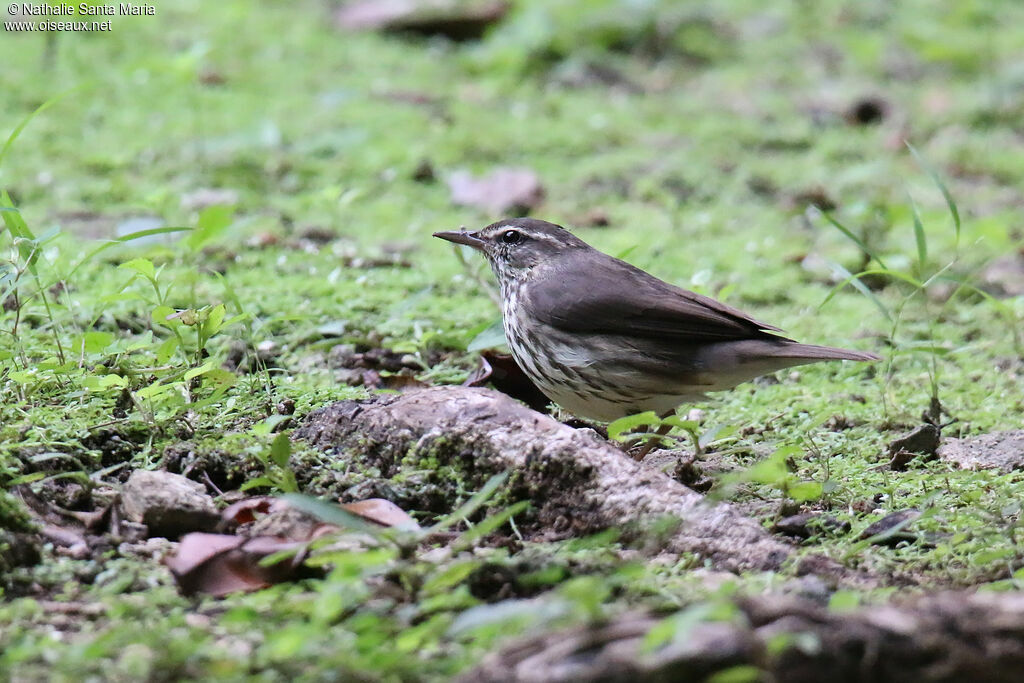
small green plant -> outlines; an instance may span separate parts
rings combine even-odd
[[[887,340],[895,351],[888,358],[888,366],[884,375],[886,383],[892,376],[893,365],[901,355],[925,355],[929,384],[929,404],[925,412],[929,420],[938,425],[944,412],[940,396],[942,359],[960,350],[937,341],[936,321],[949,312],[956,301],[965,293],[977,294],[995,306],[1000,315],[1008,318],[1016,343],[1020,345],[1019,325],[1010,310],[955,271],[961,260],[960,245],[962,226],[958,206],[936,170],[908,143],[908,148],[919,165],[925,170],[940,192],[946,204],[953,228],[953,254],[942,262],[936,262],[935,250],[930,248],[928,234],[915,201],[910,196],[911,224],[916,250],[913,259],[907,259],[908,267],[900,268],[889,264],[878,249],[872,247],[828,212],[821,212],[826,221],[849,239],[862,251],[868,261],[867,266],[856,273],[851,273],[838,264],[832,266],[843,279],[835,286],[822,303],[822,308],[842,289],[850,285],[871,300],[890,324]],[[906,285],[907,289],[894,305],[887,303],[873,292],[863,281],[878,278]],[[925,338],[905,338],[903,332],[909,316],[928,330]],[[888,396],[883,392],[882,399],[888,409]],[[935,291],[940,287],[950,289],[949,293]]]
[[[734,426],[718,424],[702,431],[700,423],[694,420],[687,420],[673,414],[660,419],[654,411],[646,411],[642,413],[626,416],[610,423],[607,428],[609,439],[621,442],[638,439],[641,443],[654,438],[676,438],[671,435],[658,436],[654,433],[663,426],[668,426],[683,432],[692,444],[696,456],[703,456],[711,444],[722,446],[730,441],[737,431]],[[642,426],[646,431],[636,432]]]
[[[273,440],[269,448],[257,451],[256,457],[266,471],[264,475],[246,482],[239,488],[243,491],[249,490],[253,488],[266,486],[288,494],[295,494],[299,491],[294,472],[290,465],[291,453],[291,444],[287,434],[281,431]]]

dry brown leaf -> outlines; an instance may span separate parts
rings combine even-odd
[[[199,593],[221,596],[236,592],[257,590],[292,578],[305,556],[303,543],[272,537],[245,538],[231,535],[203,533],[191,533],[183,536],[174,555],[165,559],[165,564],[173,574],[183,594],[190,595]],[[273,554],[289,550],[298,550],[293,557],[268,566],[262,566],[259,561]]]
[[[525,403],[538,412],[547,412],[547,406],[551,402],[521,369],[511,355],[488,350],[482,352],[480,356],[481,366],[466,379],[462,386],[477,387],[485,386],[489,383],[497,390]]]
[[[345,510],[368,520],[384,526],[408,529],[420,529],[418,523],[407,513],[394,503],[385,499],[375,498],[341,505]]]
[[[221,512],[222,522],[231,525],[239,525],[254,522],[257,518],[257,514],[264,515],[270,512],[278,500],[270,496],[259,496],[240,500],[230,505]]]

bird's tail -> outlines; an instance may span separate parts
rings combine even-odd
[[[773,355],[780,358],[787,358],[800,359],[809,361],[826,360],[878,361],[882,358],[874,353],[824,346],[795,343],[790,343],[783,345],[775,350]]]

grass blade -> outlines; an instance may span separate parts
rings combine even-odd
[[[68,279],[82,266],[104,250],[119,244],[153,235],[178,232],[190,231],[193,228],[183,227],[163,227],[134,232],[120,237],[109,240],[89,253],[77,264],[73,267],[66,277]]]
[[[923,226],[917,206],[912,197],[908,197],[912,211],[914,231],[918,255],[919,271],[923,272],[927,256],[927,241]]]
[[[945,200],[953,219],[956,242],[959,243],[961,228],[961,221],[957,205],[948,189],[933,166],[924,159],[915,147],[908,142],[904,142],[920,166],[926,171],[940,191]]]
[[[79,85],[58,94],[43,103],[23,119],[13,130],[0,150],[0,166],[13,144],[30,122],[38,115],[74,91],[84,87],[83,85]]]
[[[858,237],[847,228],[835,219],[830,213],[822,211],[822,215],[834,226],[858,246],[862,251],[873,259],[884,268],[887,267],[880,257],[871,250],[862,239]]]
[[[832,289],[819,306],[819,309],[823,308],[836,294],[848,285],[852,286],[859,292],[873,302],[888,321],[892,322],[893,318],[889,310],[859,278],[868,273],[861,273],[857,275],[853,275],[842,265],[835,262],[828,262],[835,274],[844,279],[835,286]]]
[[[485,536],[500,527],[513,517],[529,507],[530,501],[520,501],[489,517],[469,529],[456,539],[452,546],[454,553],[472,546],[475,541]]]
[[[311,496],[295,493],[287,493],[280,497],[296,508],[312,515],[324,522],[370,535],[375,538],[380,538],[384,533],[384,528],[367,521],[360,517],[336,505]]]
[[[504,471],[491,477],[478,492],[456,510],[445,517],[432,527],[428,532],[432,533],[442,530],[460,522],[471,515],[489,500],[494,493],[508,478],[510,472]]]

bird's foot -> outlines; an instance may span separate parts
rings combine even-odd
[[[639,442],[634,442],[624,449],[629,456],[638,462],[643,460],[651,451],[662,446],[664,442],[663,437],[671,430],[672,426],[662,424],[654,435]]]

